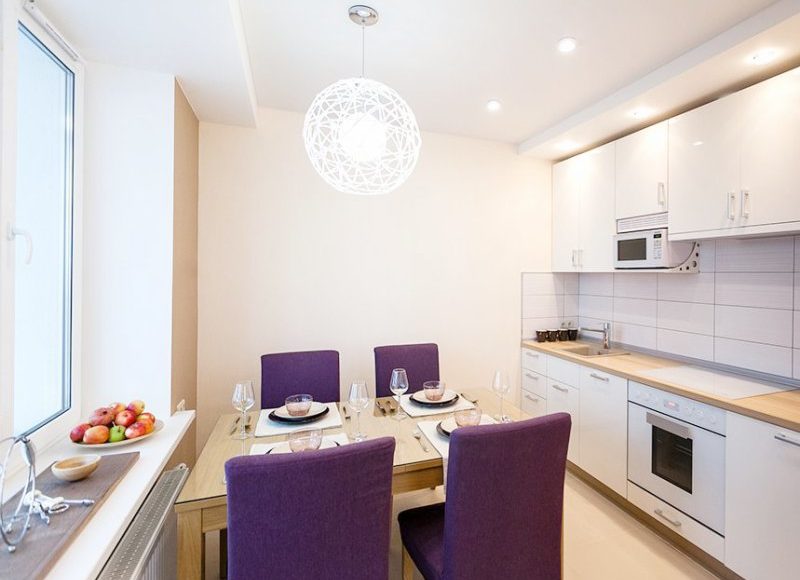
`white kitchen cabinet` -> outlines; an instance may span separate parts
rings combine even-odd
[[[617,219],[665,212],[668,208],[668,126],[665,120],[616,141],[616,151],[615,202]]]
[[[580,467],[625,498],[627,492],[627,420],[628,414],[627,379],[589,368],[581,366],[579,388],[579,418]]]
[[[613,271],[613,235],[617,232],[614,216],[615,144],[611,143],[556,164],[553,169],[552,267],[553,271]]]
[[[797,543],[800,533],[800,434],[763,422],[729,412],[726,419],[726,512],[725,565],[748,580],[768,580],[795,579],[800,569],[800,553]]]
[[[720,229],[739,225],[740,182],[739,167],[741,127],[740,116],[740,95],[738,93],[675,117],[669,121],[669,235]]]
[[[522,389],[535,395],[542,398],[546,398],[547,384],[547,377],[531,370],[522,368]]]
[[[527,348],[522,348],[521,352],[522,368],[543,375],[547,375],[547,355],[542,352]]]
[[[545,399],[527,391],[523,390],[522,393],[521,404],[521,408],[523,412],[529,415],[533,418],[536,418],[547,414],[547,404]]]
[[[800,135],[800,69],[794,69],[741,91],[742,136],[740,140],[741,148],[741,225],[752,226],[800,221]]]
[[[577,388],[564,384],[552,379],[548,379],[547,398],[546,406],[548,414],[563,412],[570,414],[572,419],[567,459],[576,465],[580,465],[580,438],[579,423],[580,419],[579,414],[579,391]]]

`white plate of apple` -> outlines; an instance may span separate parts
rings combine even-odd
[[[95,410],[86,422],[79,424],[70,431],[69,437],[74,444],[81,446],[120,446],[135,443],[154,434],[163,427],[163,422],[156,419],[152,413],[145,411],[145,403],[139,399],[131,402],[126,406],[121,403],[114,403],[107,407],[102,407]]]

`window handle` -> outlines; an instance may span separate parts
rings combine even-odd
[[[21,237],[25,239],[27,251],[26,250],[25,264],[28,265],[31,263],[33,254],[33,240],[31,235],[28,231],[16,228],[10,224],[8,226],[7,240],[13,242],[17,237]]]

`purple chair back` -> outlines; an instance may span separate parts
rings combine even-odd
[[[392,370],[396,368],[404,368],[407,372],[409,383],[408,394],[421,390],[424,382],[434,380],[439,380],[439,367],[438,346],[433,343],[386,346],[374,347],[376,388],[376,397],[392,396],[389,386]]]
[[[313,395],[314,400],[325,403],[340,401],[339,352],[332,350],[323,351],[313,351],[267,354],[261,356],[261,408],[275,408],[283,405],[286,397],[294,394],[307,393]]]
[[[302,453],[236,457],[226,463],[228,514],[228,579],[233,580],[272,578],[284,580],[337,580],[341,578],[371,580],[388,578],[392,499],[392,468],[395,443],[394,438],[380,438],[336,448]]]
[[[447,580],[475,580],[489,578],[548,580],[560,578],[564,483],[571,419],[567,413],[556,413],[535,419],[506,424],[457,429],[451,436],[445,513],[443,578]]]

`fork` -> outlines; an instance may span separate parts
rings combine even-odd
[[[422,448],[425,453],[429,452],[429,449],[423,440],[421,431],[418,429],[414,429],[412,433],[412,434],[418,441]]]

